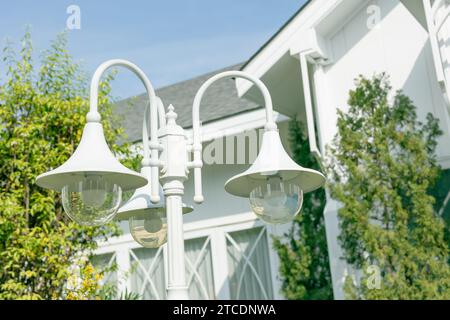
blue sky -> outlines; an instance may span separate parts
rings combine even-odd
[[[122,58],[130,60],[141,67],[156,87],[160,87],[246,60],[274,34],[306,0],[186,0],[108,1],[104,0],[56,1],[36,1],[14,0],[1,5],[0,14],[0,39],[2,49],[7,38],[17,43],[24,32],[26,24],[31,26],[33,42],[37,52],[44,50],[57,33],[65,29],[68,16],[66,8],[73,3],[81,8],[81,29],[69,31],[69,50],[76,60],[81,61],[90,75],[102,61],[112,58]],[[123,98],[143,92],[143,87],[130,73],[121,70],[113,85],[113,94],[117,97]],[[5,72],[0,69],[0,77]]]

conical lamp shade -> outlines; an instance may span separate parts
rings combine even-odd
[[[144,186],[136,190],[132,196],[124,205],[120,207],[116,216],[115,219],[120,221],[127,220],[132,217],[137,218],[144,218],[147,214],[152,212],[152,210],[165,210],[166,207],[164,194],[161,186],[159,187],[159,191],[160,199],[159,203],[155,204],[151,202],[151,181],[150,183],[151,168],[147,167],[143,167],[141,170],[141,175],[147,178],[149,182]],[[183,214],[189,213],[193,211],[193,208],[184,204],[182,210]]]
[[[120,186],[123,191],[139,188],[147,184],[147,179],[138,173],[127,168],[119,162],[109,148],[106,142],[101,124],[90,122],[85,125],[80,143],[71,157],[63,164],[59,167],[53,170],[38,176],[36,180],[37,184],[42,187],[59,191],[66,185],[79,182],[91,175],[98,175],[111,184],[116,184]]]
[[[325,181],[325,177],[318,171],[301,167],[291,159],[283,147],[281,141],[278,131],[266,131],[263,135],[263,139],[260,152],[257,158],[250,168],[244,172],[229,179],[225,185],[225,190],[232,195],[243,197],[249,197],[252,190],[261,185],[267,180],[268,176],[276,175],[282,178],[286,182],[290,182],[297,185],[306,193],[314,190],[324,185]]]

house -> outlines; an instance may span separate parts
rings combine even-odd
[[[445,0],[310,0],[244,64],[230,67],[248,72],[262,80],[271,92],[283,143],[288,150],[287,121],[296,118],[307,126],[311,152],[320,158],[325,156],[324,150],[336,133],[337,108],[345,110],[349,90],[354,87],[354,79],[359,75],[371,76],[376,73],[385,72],[389,75],[394,89],[400,89],[413,100],[418,109],[418,115],[422,118],[429,112],[439,119],[443,134],[436,149],[439,163],[445,171],[435,194],[442,205],[440,212],[450,217],[450,18],[450,2]],[[228,178],[247,167],[255,152],[252,143],[259,140],[257,132],[264,124],[263,102],[256,88],[249,82],[239,79],[234,82],[225,80],[210,89],[201,108],[201,118],[203,122],[204,156],[207,163],[204,167],[204,182],[205,204],[194,206],[194,212],[185,216],[186,259],[190,294],[193,299],[281,299],[277,254],[271,247],[271,234],[282,234],[289,226],[270,227],[263,224],[252,214],[247,200],[233,197],[224,192],[223,185]],[[141,250],[128,233],[101,246],[98,250],[98,261],[106,264],[116,261],[119,269],[110,279],[117,280],[120,286],[137,292],[149,299],[165,297],[165,248]],[[350,269],[341,258],[341,252],[337,239],[338,234],[337,203],[329,198],[324,212],[335,299],[343,299],[343,280]],[[157,93],[165,103],[174,104],[180,124],[189,131],[191,106],[195,92],[208,77],[223,70],[159,89]],[[244,157],[237,155],[233,164],[227,164],[227,151],[236,149],[225,145],[229,143],[246,143],[247,153]],[[131,120],[126,126],[132,140],[138,142],[140,128],[134,128],[141,119]],[[185,203],[192,204],[192,180],[186,184]],[[123,277],[133,264],[136,269],[127,277]],[[223,148],[225,155],[216,153]]]

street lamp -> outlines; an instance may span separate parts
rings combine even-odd
[[[186,282],[184,253],[183,222],[182,214],[193,210],[182,203],[182,196],[189,169],[194,169],[195,203],[203,202],[201,178],[202,161],[201,157],[202,145],[200,130],[199,108],[204,93],[211,84],[222,78],[239,77],[253,82],[263,94],[266,111],[266,124],[260,153],[252,166],[246,171],[228,180],[225,185],[226,191],[237,196],[249,198],[252,209],[258,217],[269,223],[284,223],[291,220],[301,209],[303,194],[321,187],[326,180],[320,172],[298,166],[288,155],[282,145],[276,124],[273,120],[272,101],[267,88],[259,79],[240,71],[227,71],[211,77],[198,90],[193,103],[193,144],[188,144],[184,129],[175,123],[177,116],[171,105],[166,113],[161,101],[156,97],[153,87],[147,77],[136,65],[124,60],[109,60],[99,66],[92,79],[90,91],[90,108],[80,144],[71,157],[61,166],[37,177],[36,183],[40,186],[62,192],[64,209],[70,218],[83,225],[99,225],[111,220],[116,214],[119,220],[129,219],[131,232],[136,241],[147,247],[158,246],[165,242],[164,235],[167,231],[168,275],[167,299],[189,299]],[[111,66],[123,66],[134,72],[144,83],[150,102],[144,116],[143,137],[144,156],[140,174],[128,169],[119,163],[107,146],[97,110],[98,86],[102,74]],[[125,205],[119,208],[122,190],[138,189]],[[150,122],[150,143],[148,142],[147,123],[148,113]],[[193,152],[193,161],[188,161],[188,155]]]
[[[79,145],[71,157],[61,166],[53,170],[38,176],[36,182],[39,186],[62,192],[62,200],[64,209],[68,216],[79,224],[92,226],[101,225],[111,220],[117,212],[122,198],[122,191],[137,189],[147,184],[147,179],[140,174],[125,167],[118,161],[109,148],[104,137],[103,128],[100,122],[101,118],[97,110],[98,96],[98,87],[101,76],[105,70],[112,66],[123,66],[133,71],[143,82],[149,94],[150,103],[152,143],[157,145],[156,129],[157,121],[156,98],[153,87],[142,71],[132,63],[122,60],[111,60],[100,65],[92,78],[90,92],[90,110],[87,116],[87,122],[84,128],[81,140]],[[155,178],[156,192],[151,193],[152,201],[159,202],[157,174],[157,166]],[[156,150],[154,161],[158,162]],[[162,121],[164,113],[160,113]]]
[[[226,182],[225,189],[228,193],[241,197],[249,198],[252,210],[259,218],[268,223],[275,224],[286,223],[292,220],[300,211],[303,200],[303,194],[314,190],[324,185],[326,179],[319,171],[301,167],[291,159],[283,147],[276,124],[273,120],[273,109],[270,94],[266,86],[258,79],[246,73],[239,71],[227,71],[216,75],[207,80],[199,89],[194,99],[193,108],[193,134],[194,162],[201,162],[201,148],[199,110],[200,103],[204,93],[211,84],[222,78],[237,77],[246,79],[254,83],[263,95],[266,113],[266,124],[262,139],[261,149],[256,159],[249,169],[242,173],[233,177]],[[201,192],[201,171],[197,167],[194,171],[195,187],[195,201],[200,203],[203,199]]]

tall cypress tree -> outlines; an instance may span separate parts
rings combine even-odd
[[[289,233],[285,235],[283,239],[275,239],[274,243],[280,259],[280,274],[283,280],[282,291],[286,298],[291,299],[308,300],[333,299],[331,275],[330,271],[323,213],[326,202],[325,190],[322,188],[313,192],[304,195],[303,208],[295,220]],[[302,166],[320,170],[319,163],[310,152],[309,142],[304,129],[300,122],[292,120],[289,126],[290,142],[294,160]]]
[[[331,196],[343,205],[338,211],[341,233],[339,239],[347,262],[360,272],[360,278],[355,281],[347,281],[346,293],[352,298],[375,299],[450,299],[450,268],[448,264],[449,249],[444,237],[444,221],[433,209],[435,199],[429,193],[439,173],[435,152],[438,137],[441,133],[437,120],[429,113],[424,124],[417,119],[416,109],[411,100],[399,91],[392,98],[390,84],[386,75],[382,74],[370,79],[359,77],[356,82],[356,88],[350,92],[348,111],[338,113],[338,132],[330,149],[330,173],[329,177]],[[379,270],[378,285],[373,280]]]

